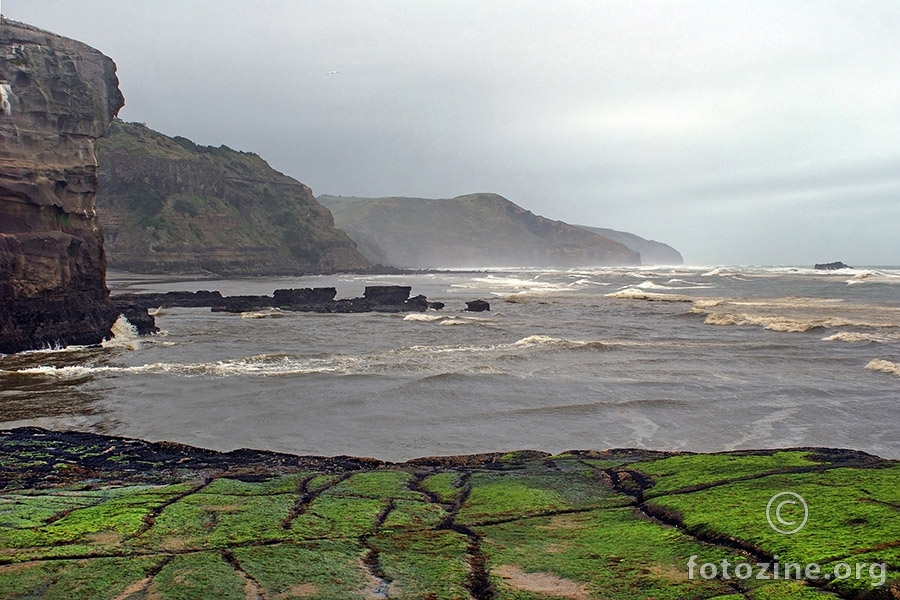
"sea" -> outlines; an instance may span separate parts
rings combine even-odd
[[[704,452],[767,448],[822,446],[859,449],[891,459],[900,457],[900,268],[875,267],[827,271],[787,267],[667,266],[602,268],[453,270],[391,275],[344,275],[246,279],[172,278],[111,273],[107,279],[113,293],[218,290],[224,294],[270,294],[277,288],[336,286],[339,299],[361,296],[366,285],[410,285],[412,292],[446,304],[444,310],[421,313],[314,314],[271,310],[241,314],[213,313],[207,308],[162,308],[156,313],[160,334],[140,338],[122,318],[110,339],[96,347],[54,348],[0,357],[0,428],[36,426],[178,442],[221,450],[256,448],[306,455],[354,455],[399,462],[416,457],[532,449],[555,453],[571,449],[641,448]],[[465,312],[465,302],[476,299],[488,300],[490,312]]]

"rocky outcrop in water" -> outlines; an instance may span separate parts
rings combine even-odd
[[[357,250],[354,241],[335,227],[331,213],[316,201],[309,187],[275,170],[256,154],[221,147],[200,146],[183,137],[169,137],[140,124],[114,121],[108,137],[98,144],[101,188],[97,204],[104,227],[110,268],[140,273],[189,273],[208,272],[226,276],[277,275],[369,270],[372,266]]]
[[[473,312],[479,312],[490,311],[490,304],[486,301],[478,299],[479,300],[475,300],[466,302],[466,311]]]
[[[363,297],[348,299],[336,299],[336,289],[332,287],[285,289],[275,290],[272,296],[260,295],[223,296],[217,291],[151,293],[117,295],[118,299],[146,308],[161,307],[209,307],[215,312],[243,313],[271,309],[304,312],[335,313],[390,312],[422,312],[429,309],[440,310],[445,304],[438,302],[429,302],[423,294],[410,298],[411,286],[366,286]]]
[[[105,280],[106,263],[101,226],[96,215],[97,169],[94,146],[124,102],[113,61],[88,45],[3,18],[0,24],[0,170],[0,354],[54,345],[96,343],[109,336],[111,327],[120,313],[132,311],[131,307],[110,302]],[[132,314],[147,329],[146,320]]]
[[[815,270],[833,270],[846,269],[853,268],[840,261],[835,262],[818,264],[813,265]]]

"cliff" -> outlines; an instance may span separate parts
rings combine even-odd
[[[641,260],[643,265],[683,265],[683,258],[679,251],[665,243],[646,239],[631,233],[605,228],[578,226],[584,229],[611,239],[641,254]]]
[[[0,354],[52,345],[96,343],[107,337],[120,309],[110,303],[105,280],[105,259],[102,232],[94,206],[98,180],[93,140],[103,135],[110,121],[124,104],[112,60],[85,44],[3,18],[0,24],[0,197]]]
[[[335,229],[331,213],[316,201],[309,187],[275,170],[256,154],[235,151],[227,147],[200,146],[182,137],[171,138],[140,124],[115,121],[99,147],[101,189],[97,208],[104,225],[110,268],[146,273],[211,272],[222,275],[287,275],[368,269],[371,265],[357,250],[353,241],[343,232]]]
[[[640,264],[640,255],[617,242],[565,223],[538,216],[498,195],[485,193],[467,195],[449,199],[393,198],[355,198],[323,196],[318,199],[333,212],[336,224],[353,238],[370,261],[387,265],[411,268],[434,268],[505,266],[566,267],[592,265],[617,265]]]

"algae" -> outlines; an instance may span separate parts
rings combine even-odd
[[[0,480],[0,598],[129,599],[245,598],[622,599],[811,600],[815,598],[891,598],[900,594],[900,464],[859,453],[805,449],[696,455],[665,455],[632,451],[596,453],[573,451],[553,457],[531,451],[395,465],[351,459],[313,459],[261,453],[222,455],[201,450],[95,436],[72,438],[39,430],[0,432],[0,465],[11,476]],[[819,563],[827,571],[844,562],[885,565],[883,585],[874,586],[872,577],[831,580],[765,580],[691,576],[689,560],[699,563]],[[799,493],[810,507],[807,526],[793,535],[781,535],[766,524],[766,501],[781,490]],[[65,462],[73,468],[45,470],[43,480],[15,471],[39,456],[49,465]],[[14,455],[19,441],[27,453]],[[783,516],[796,518],[792,505]]]

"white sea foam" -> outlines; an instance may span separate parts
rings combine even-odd
[[[543,335],[532,335],[514,342],[512,346],[519,347],[549,347],[567,349],[607,349],[608,345],[600,341],[585,341],[564,339]]]
[[[658,284],[650,280],[647,280],[643,282],[632,287],[643,289],[673,289],[667,286]]]
[[[725,326],[745,326],[750,325],[761,326],[765,329],[782,332],[805,332],[816,328],[828,326],[827,321],[801,320],[778,316],[763,316],[747,314],[736,314],[724,312],[708,314],[705,320],[705,324]]]
[[[769,316],[756,314],[720,312],[708,313],[704,310],[698,310],[692,309],[692,312],[699,312],[707,315],[704,323],[712,325],[761,326],[768,330],[793,333],[810,331],[819,328],[832,328],[856,326],[861,327],[893,327],[893,325],[879,325],[875,323],[864,321],[857,321],[840,317],[805,318],[782,315]]]
[[[403,319],[405,321],[424,322],[430,322],[439,321],[446,318],[446,316],[438,314],[416,313],[411,313],[404,316]]]
[[[850,279],[845,282],[849,285],[867,283],[875,283],[900,284],[900,274],[893,273],[885,271],[878,271],[864,270],[857,273]]]
[[[248,319],[280,318],[289,315],[277,307],[271,307],[257,311],[247,311],[241,313],[241,318]]]
[[[893,335],[846,331],[842,331],[826,337],[822,338],[823,341],[865,342],[880,343],[889,343],[893,341],[900,340],[900,335],[895,334]]]
[[[130,350],[136,350],[140,348],[140,337],[137,328],[132,324],[128,320],[124,315],[120,315],[112,326],[111,331],[112,336],[107,340],[101,341],[101,346],[105,348],[124,348]]]
[[[397,348],[386,353],[305,357],[278,353],[199,363],[178,363],[158,362],[132,366],[116,365],[39,366],[1,372],[5,375],[24,375],[63,380],[75,380],[97,376],[164,375],[183,377],[281,376],[289,375],[324,374],[350,375],[416,371],[426,371],[437,366],[459,370],[484,369],[480,358],[473,363],[469,356],[508,356],[513,357],[537,350],[556,351],[565,350],[608,349],[609,345],[599,341],[570,340],[535,334],[511,343],[487,345],[416,346]],[[472,323],[463,317],[455,317],[447,320],[454,324]]]
[[[450,318],[442,320],[439,324],[442,326],[454,326],[472,324],[476,322],[476,320],[464,318]]]
[[[864,367],[869,370],[878,371],[895,375],[900,376],[900,364],[895,363],[884,359],[873,359]]]
[[[638,287],[632,286],[604,295],[610,298],[672,302],[691,302],[693,299],[684,295],[650,292],[645,291]]]
[[[424,323],[431,323],[443,326],[452,326],[490,323],[490,320],[476,317],[469,317],[444,314],[411,313],[403,317],[404,321]]]
[[[58,345],[46,345],[44,348],[19,352],[17,355],[22,356],[46,354],[69,353],[90,350],[91,346],[77,345],[64,346]],[[0,354],[0,356],[5,356],[7,355]]]

